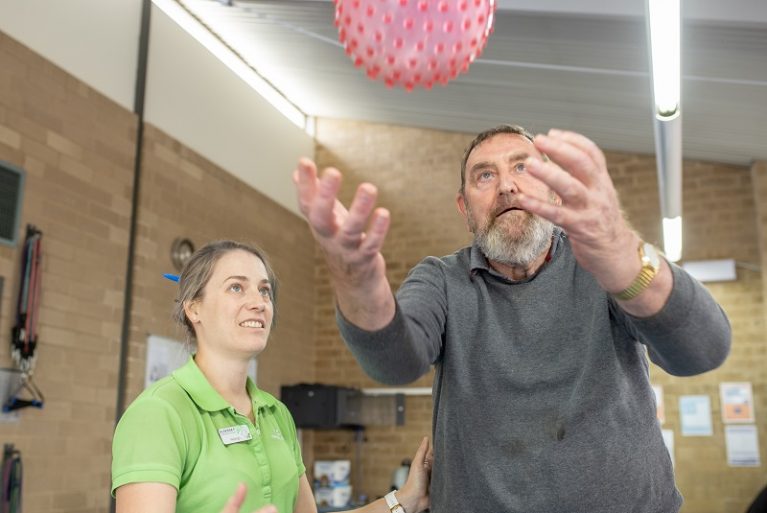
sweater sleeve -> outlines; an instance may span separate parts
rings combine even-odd
[[[670,263],[674,281],[671,293],[666,303],[660,311],[654,315],[646,318],[640,318],[625,314],[627,323],[640,341],[647,345],[650,359],[670,374],[678,376],[689,376],[703,373],[716,368],[724,362],[730,350],[731,338],[731,329],[727,316],[705,287],[678,266]]]
[[[441,354],[447,307],[444,276],[439,258],[429,257],[413,268],[395,296],[395,316],[388,325],[378,331],[366,331],[350,323],[337,307],[336,316],[341,336],[365,372],[372,378],[385,384],[396,385],[412,382],[427,372],[431,364],[435,363]]]

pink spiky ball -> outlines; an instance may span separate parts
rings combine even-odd
[[[416,87],[430,88],[435,84],[445,85],[461,73],[465,73],[484,48],[492,29],[496,0],[335,0],[335,23],[338,28],[340,41],[356,66],[364,68],[368,77],[374,80],[383,80],[387,87],[401,86],[409,91]]]

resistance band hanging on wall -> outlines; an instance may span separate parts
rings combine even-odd
[[[21,277],[17,307],[16,325],[12,328],[11,355],[21,372],[20,382],[17,388],[9,397],[3,406],[3,411],[8,412],[30,406],[42,408],[44,403],[44,397],[32,380],[36,356],[38,315],[41,284],[42,269],[41,265],[42,247],[42,232],[33,226],[28,224],[22,256]],[[23,399],[18,396],[25,392],[32,397]]]
[[[5,444],[4,448],[2,464],[2,489],[0,495],[0,513],[21,513],[22,475],[22,465],[21,454],[19,450],[15,449],[13,444]]]

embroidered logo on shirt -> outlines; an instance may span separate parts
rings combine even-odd
[[[284,440],[284,438],[279,428],[275,427],[271,435],[272,438],[278,440]]]

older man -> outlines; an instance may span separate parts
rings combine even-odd
[[[433,390],[434,465],[431,495],[435,513],[676,512],[682,503],[656,418],[646,356],[673,375],[694,375],[720,366],[729,351],[730,330],[727,318],[705,289],[682,270],[667,262],[626,223],[601,150],[583,135],[556,130],[534,138],[520,127],[501,126],[479,134],[464,152],[457,204],[474,236],[474,244],[442,258],[428,257],[415,267],[394,297],[385,276],[385,262],[380,252],[390,223],[387,210],[374,208],[376,189],[370,184],[361,184],[348,211],[336,200],[341,173],[329,168],[319,179],[314,163],[302,159],[294,175],[301,209],[326,257],[337,298],[337,317],[342,336],[368,375],[384,383],[406,383],[437,367]]]

